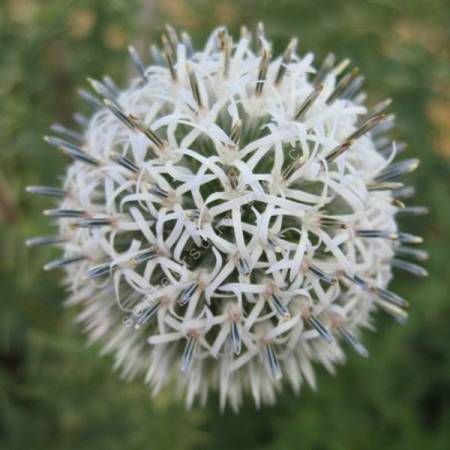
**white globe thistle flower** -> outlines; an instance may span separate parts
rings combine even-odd
[[[385,114],[389,99],[369,109],[360,88],[363,80],[356,69],[348,70],[349,60],[336,64],[332,54],[315,70],[312,53],[300,55],[294,38],[281,56],[275,57],[260,25],[254,37],[244,29],[236,42],[224,27],[213,31],[203,50],[193,50],[189,36],[167,28],[161,50],[152,46],[153,63],[146,67],[132,47],[130,56],[140,75],[121,90],[111,79],[89,80],[94,92],[80,91],[81,96],[96,110],[91,117],[76,116],[80,132],[54,124],[55,135],[45,139],[71,158],[62,188],[33,186],[27,191],[57,198],[58,205],[44,213],[58,222],[59,235],[30,239],[28,245],[55,244],[63,249],[63,257],[46,265],[44,269],[65,268],[65,282],[70,293],[67,304],[75,306],[90,342],[101,340],[105,352],[114,354],[115,364],[127,378],[143,373],[155,396],[167,383],[175,381],[185,394],[189,407],[197,396],[203,404],[211,388],[219,392],[221,408],[228,404],[237,411],[247,391],[257,404],[274,402],[285,381],[297,392],[305,381],[315,387],[313,363],[322,364],[330,373],[344,358],[344,350],[351,348],[364,357],[368,352],[359,339],[361,329],[372,327],[371,313],[380,308],[402,323],[406,318],[407,301],[387,289],[394,267],[425,276],[425,269],[404,259],[424,260],[427,254],[409,245],[421,242],[421,238],[397,230],[396,214],[423,214],[424,207],[407,207],[398,199],[412,192],[397,179],[417,167],[416,158],[393,162],[402,148],[387,137],[395,118]]]

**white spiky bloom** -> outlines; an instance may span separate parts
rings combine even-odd
[[[304,379],[314,387],[313,361],[323,364],[331,373],[344,356],[341,341],[347,341],[360,355],[368,352],[358,339],[361,327],[371,327],[371,314],[378,306],[402,322],[406,317],[406,301],[386,289],[393,265],[420,275],[426,272],[418,266],[397,258],[399,253],[423,260],[425,253],[400,244],[420,242],[418,237],[398,232],[395,216],[398,212],[422,213],[422,207],[405,208],[397,198],[408,191],[395,178],[416,168],[416,159],[393,163],[397,147],[383,135],[393,125],[392,117],[381,114],[390,102],[386,100],[369,111],[359,90],[362,80],[355,69],[346,73],[347,60],[335,66],[333,56],[327,57],[318,71],[313,68],[313,54],[299,55],[293,39],[282,56],[272,59],[270,44],[259,27],[254,41],[245,29],[236,43],[223,27],[213,32],[202,51],[193,51],[187,34],[180,41],[172,29],[168,27],[161,52],[153,46],[154,64],[145,68],[134,49],[130,49],[132,60],[141,74],[122,91],[108,78],[90,82],[103,101],[82,90],[81,95],[98,110],[89,120],[76,116],[84,128],[80,134],[57,125],[52,128],[64,138],[46,138],[74,160],[67,170],[63,190],[33,185],[28,191],[61,198],[58,208],[45,212],[59,220],[59,236],[31,239],[28,244],[50,243],[63,245],[64,257],[45,266],[49,269],[64,266],[70,295],[68,304],[77,306],[90,341],[100,340],[127,377],[143,372],[154,394],[174,378],[186,395],[189,406],[197,395],[204,402],[210,388],[219,391],[222,408],[228,401],[237,410],[245,391],[251,392],[256,403],[274,401],[284,378],[298,392]]]

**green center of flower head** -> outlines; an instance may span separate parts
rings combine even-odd
[[[76,132],[57,125],[52,128],[59,135],[45,138],[73,160],[67,171],[63,188],[32,186],[28,191],[59,198],[59,206],[45,213],[59,221],[59,236],[30,239],[30,245],[46,243],[63,245],[64,257],[48,264],[46,269],[65,267],[72,305],[77,303],[91,339],[101,339],[127,375],[144,372],[155,393],[172,378],[185,386],[189,405],[197,394],[205,398],[209,388],[220,390],[221,404],[239,407],[243,391],[250,390],[256,402],[275,400],[275,391],[284,375],[296,391],[304,378],[314,385],[311,361],[320,361],[328,368],[343,359],[342,338],[362,356],[368,353],[357,337],[361,328],[369,326],[371,313],[377,306],[404,322],[407,301],[387,289],[393,266],[424,276],[424,269],[399,257],[426,258],[426,254],[407,245],[420,242],[420,238],[398,231],[395,216],[400,213],[421,214],[424,208],[406,207],[399,199],[406,192],[398,177],[417,168],[417,159],[392,162],[403,147],[387,138],[394,117],[383,113],[390,103],[389,99],[368,110],[361,92],[362,76],[345,61],[337,63],[331,54],[317,70],[313,66],[313,54],[299,55],[295,38],[277,58],[260,25],[254,37],[245,28],[237,41],[222,27],[212,33],[203,50],[194,50],[188,35],[167,28],[161,50],[152,46],[153,63],[146,67],[132,47],[129,54],[140,76],[122,90],[109,78],[89,81],[95,93],[79,92],[96,111],[90,118],[77,117],[83,131]]]

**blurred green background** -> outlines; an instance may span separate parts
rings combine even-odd
[[[0,449],[65,449],[239,449],[294,450],[419,449],[450,449],[450,336],[449,261],[450,197],[449,193],[450,129],[450,2],[445,0],[368,1],[306,0],[223,0],[217,1],[175,0],[136,1],[1,0],[0,17]],[[55,184],[67,161],[44,144],[41,137],[55,120],[70,125],[73,112],[83,106],[76,93],[77,87],[86,85],[86,76],[99,77],[107,73],[124,83],[130,71],[125,47],[131,42],[143,50],[158,36],[166,22],[191,31],[197,45],[218,24],[228,24],[235,32],[243,22],[252,27],[261,19],[279,51],[290,35],[299,35],[302,53],[312,49],[321,58],[331,49],[341,58],[349,56],[365,75],[370,104],[392,95],[398,120],[398,137],[409,142],[408,156],[418,155],[423,163],[412,179],[419,191],[413,203],[427,205],[432,212],[427,216],[408,220],[407,230],[425,236],[425,247],[433,256],[427,264],[430,276],[420,281],[398,273],[393,288],[411,300],[410,320],[402,328],[380,313],[376,321],[380,332],[364,336],[372,356],[366,361],[350,354],[347,365],[339,368],[335,379],[319,369],[318,393],[305,388],[297,399],[286,389],[276,406],[256,411],[250,398],[240,415],[218,412],[216,399],[211,397],[208,408],[189,411],[167,391],[155,401],[150,400],[148,390],[140,381],[125,383],[111,369],[111,359],[98,357],[98,348],[86,349],[84,337],[72,323],[73,313],[61,307],[65,294],[59,285],[60,273],[42,273],[41,266],[55,254],[52,249],[27,250],[22,243],[27,237],[48,233],[49,229],[41,213],[46,201],[23,194],[26,184]]]

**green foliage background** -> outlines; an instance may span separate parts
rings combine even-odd
[[[450,448],[450,343],[449,254],[450,62],[450,4],[448,0],[361,1],[315,0],[223,0],[219,1],[167,0],[140,2],[136,0],[87,1],[55,0],[1,0],[0,9],[0,448],[9,450],[30,449],[62,450],[79,449],[227,449],[304,450],[409,449],[443,450]],[[143,49],[162,29],[165,21],[192,31],[194,41],[200,44],[210,29],[224,22],[236,32],[241,22],[253,27],[258,20],[263,20],[278,50],[291,34],[300,35],[301,51],[314,50],[321,58],[330,49],[342,58],[348,55],[365,74],[370,103],[392,95],[395,101],[393,108],[398,117],[398,135],[410,144],[408,156],[419,155],[423,165],[411,179],[418,188],[417,204],[425,204],[432,210],[428,217],[408,220],[407,230],[425,236],[425,246],[432,256],[427,266],[431,276],[419,281],[399,273],[393,288],[408,297],[412,305],[410,319],[402,328],[380,314],[377,321],[379,332],[365,337],[372,356],[366,361],[350,354],[346,366],[339,368],[336,379],[319,370],[319,388],[316,394],[306,387],[297,399],[287,389],[275,407],[255,410],[250,400],[240,415],[218,413],[216,399],[211,397],[208,408],[188,411],[167,391],[156,400],[150,400],[147,388],[141,382],[125,383],[111,369],[111,359],[98,357],[98,348],[87,348],[79,329],[72,324],[73,313],[63,309],[64,292],[59,286],[59,273],[42,273],[41,265],[55,255],[52,249],[29,251],[22,244],[27,237],[48,233],[47,221],[42,218],[43,201],[23,194],[27,184],[54,184],[67,161],[44,144],[41,137],[55,120],[70,124],[73,111],[82,107],[75,88],[85,85],[86,76],[99,77],[106,73],[123,82],[128,72],[126,45],[134,42]]]

